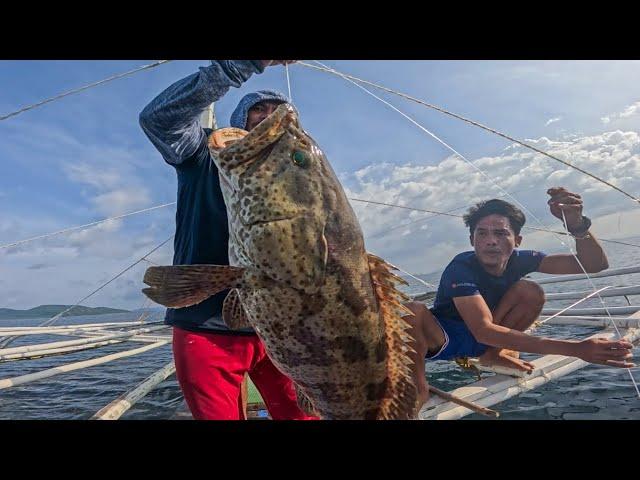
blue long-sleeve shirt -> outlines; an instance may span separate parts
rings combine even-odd
[[[214,60],[209,67],[201,67],[198,72],[174,83],[150,102],[140,114],[140,126],[166,162],[175,167],[178,178],[178,189],[173,265],[202,264],[228,265],[228,242],[229,238],[227,214],[219,182],[218,171],[207,145],[207,140],[210,130],[201,128],[199,120],[201,113],[212,103],[223,97],[231,87],[240,87],[253,73],[261,73],[264,69],[259,61],[244,61]],[[190,331],[215,333],[253,334],[253,329],[229,330],[221,317],[222,305],[228,291],[223,291],[196,305],[179,309],[167,309],[165,323]]]

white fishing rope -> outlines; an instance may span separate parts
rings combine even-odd
[[[142,257],[96,289],[78,301],[73,305],[38,325],[40,327],[52,325],[58,319],[63,315],[79,305],[83,302],[131,269],[146,258],[164,245],[175,236],[173,234]],[[14,337],[9,337],[0,342],[0,348],[4,348],[15,339],[20,336],[12,336]]]
[[[109,221],[123,218],[141,213],[143,213],[157,209],[163,208],[172,205],[174,205],[178,202],[172,202],[132,212],[117,216],[107,218],[94,222],[82,225],[67,228],[50,233],[37,236],[25,239],[2,245],[0,245],[0,249],[2,249],[41,239],[47,238],[61,234],[97,225]]]
[[[394,268],[408,276],[413,279],[426,286],[431,288],[435,288],[435,285],[429,283],[408,272],[401,268],[396,265],[393,265]],[[285,62],[285,69],[288,89],[289,97],[289,101],[293,102],[291,91],[290,78],[289,74],[288,63]]]
[[[562,309],[556,313],[550,316],[545,319],[540,321],[536,323],[536,328],[550,320],[558,316],[572,308],[580,304],[590,298],[609,288],[613,288],[613,286],[609,285],[592,292],[586,296],[580,299],[574,303]],[[527,331],[534,330],[531,326]]]
[[[379,97],[343,74],[315,60],[314,62],[329,70],[333,73],[345,79],[399,113],[440,143],[449,149],[463,160],[470,165],[497,187],[517,204],[521,208],[526,212],[543,227],[545,226],[540,219],[536,216],[526,207],[494,181],[491,177],[448,144],[432,133],[409,116],[385,100]],[[567,247],[591,284],[595,291],[595,287],[588,273],[571,247],[566,244],[557,234],[551,232],[563,246]],[[632,381],[640,399],[640,391],[631,374]],[[605,304],[598,293],[598,297],[603,305]],[[613,188],[618,188],[610,185]]]
[[[400,228],[435,218],[439,216],[447,216],[461,218],[463,216],[449,213],[467,207],[471,206],[471,204],[467,204],[459,206],[445,212],[417,208],[394,204],[354,198],[349,198],[349,200],[396,208],[433,214],[430,216],[389,228],[368,236],[369,239],[376,238],[395,229]],[[104,219],[86,224],[70,227],[60,230],[1,245],[0,249],[8,248],[40,239],[47,238],[65,233],[90,227],[106,222],[131,216],[142,213],[144,213],[176,204],[176,202],[169,202],[171,203],[162,204],[144,209]],[[640,245],[631,243],[603,238],[598,237],[600,241],[605,242],[640,248]],[[555,233],[561,235],[566,235],[565,232],[554,231],[547,228],[540,228],[525,226],[522,228],[549,233]]]
[[[288,63],[285,62],[285,69],[287,84],[288,90],[288,94],[289,100],[292,104],[293,103],[293,99],[292,97],[290,80],[289,67]]]
[[[561,163],[586,175],[606,185],[639,203],[640,199],[605,180],[583,169],[533,146],[504,133],[462,116],[437,106],[392,89],[349,75],[341,73],[317,61],[313,61],[319,64],[322,68],[303,62],[297,62],[301,65],[312,68],[329,72],[351,81],[360,82],[388,92],[430,108],[468,123],[495,134],[545,156]]]
[[[438,137],[409,116],[396,107],[345,76],[338,72],[334,71],[338,75],[342,76],[348,81],[391,108],[400,114],[423,131],[447,148],[464,161],[471,166],[500,190],[503,194],[511,199],[521,208],[525,211],[543,227],[545,226],[540,219],[536,216],[526,207],[518,201],[515,197],[505,190],[486,173],[463,155]],[[557,237],[560,243],[571,250],[569,246],[564,243],[560,237]],[[385,203],[369,201],[371,203],[375,203],[385,205],[389,205]],[[315,62],[326,68],[330,68],[319,62]],[[436,212],[420,209],[429,213],[434,213]],[[398,208],[408,208],[400,206]],[[454,215],[447,214],[453,217]]]
[[[414,279],[419,282],[428,287],[435,288],[436,286],[423,280],[400,268],[397,265],[393,264],[392,266],[399,271],[405,274],[411,278]]]
[[[544,228],[544,223],[536,216],[525,206],[518,201],[515,197],[505,190],[486,173],[472,162],[456,150],[402,111],[385,100],[379,97],[341,73],[336,71],[318,61],[314,61],[333,73],[340,76],[399,113],[419,128],[458,156],[464,161],[471,166],[500,190],[503,194],[511,199],[521,208],[526,212]],[[552,231],[549,232],[554,234],[560,243],[567,248],[573,253],[571,247],[564,243],[561,238]],[[580,265],[581,265],[575,254],[574,256]],[[398,206],[402,209],[407,207]],[[372,202],[383,204],[382,202]],[[434,213],[432,210],[427,212]],[[586,271],[584,275],[588,275]]]
[[[465,205],[443,212],[401,205],[354,198],[349,198],[350,200],[384,206],[397,208],[420,212],[427,213],[433,213],[430,216],[407,223],[395,226],[387,230],[382,230],[373,235],[366,237],[369,239],[377,237],[394,229],[399,228],[423,221],[433,219],[439,216],[446,216],[458,218],[463,218],[463,215],[455,214],[451,214],[451,212],[473,205]],[[567,232],[553,230],[549,227],[541,228],[528,226],[524,225],[523,229],[566,236]],[[632,243],[614,240],[598,237],[598,240],[605,242],[640,248],[640,245]]]
[[[425,223],[439,216],[448,214],[450,213],[464,208],[473,206],[475,204],[463,204],[465,205],[460,205],[444,212],[433,212],[434,214],[411,221],[396,225],[390,228],[382,229],[375,233],[367,236],[368,240],[384,236],[394,230],[421,223]],[[538,186],[534,186],[517,192],[520,193],[539,188]],[[353,199],[349,200],[361,201],[365,200]],[[457,215],[458,218],[462,218],[462,215]],[[386,206],[397,206],[395,205],[389,204]],[[499,197],[505,196],[502,193]],[[514,193],[513,191],[508,193]]]
[[[0,121],[10,118],[24,112],[38,107],[73,94],[78,93],[85,90],[126,76],[134,74],[140,71],[150,69],[171,61],[172,60],[162,60],[151,64],[145,65],[129,71],[119,74],[110,77],[76,89],[71,90],[22,108],[16,111],[0,116]]]
[[[597,295],[607,315],[617,334],[619,339],[622,339],[623,337],[616,323],[613,319],[611,314],[608,309],[606,303],[599,293],[603,289],[596,291],[596,287],[592,280],[578,259],[577,254],[571,248],[571,252],[585,274],[587,279]],[[627,368],[628,373],[634,387],[636,391],[638,397],[640,400],[640,390],[634,378],[630,368]],[[568,236],[570,233],[568,230],[566,218],[564,211],[560,206],[563,219],[564,227]]]

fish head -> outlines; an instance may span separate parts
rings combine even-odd
[[[315,142],[301,127],[295,110],[289,104],[281,104],[273,113],[242,138],[220,151],[214,158],[221,177],[221,185],[229,213],[232,250],[238,258],[242,258],[274,279],[308,292],[316,290],[322,282],[327,256],[327,248],[324,230],[328,213],[326,206],[327,185],[334,183],[326,177],[330,167],[322,151]]]

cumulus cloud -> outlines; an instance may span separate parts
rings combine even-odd
[[[640,101],[639,101],[627,106],[621,112],[608,115],[600,118],[603,124],[609,124],[612,120],[621,119],[625,119],[640,114]]]
[[[473,160],[474,165],[486,172],[503,190],[496,186],[459,157],[451,156],[434,165],[380,163],[364,167],[348,174],[347,196],[351,197],[461,215],[469,205],[484,199],[503,196],[505,190],[512,193],[532,213],[527,213],[528,225],[539,226],[532,216],[539,217],[544,225],[560,229],[560,222],[548,213],[546,202],[546,188],[562,185],[583,195],[586,214],[593,218],[595,232],[606,238],[621,238],[640,234],[640,214],[629,199],[588,177],[530,150],[513,146],[494,156],[485,156]],[[173,232],[173,209],[157,211],[145,229],[138,229],[133,236],[127,235],[125,220],[112,221],[44,242],[0,251],[3,262],[3,277],[12,279],[5,292],[3,306],[21,308],[46,303],[73,303],[137,260]],[[365,234],[367,248],[413,274],[440,271],[458,252],[470,249],[467,230],[460,218],[368,204],[352,201],[353,206]],[[543,137],[528,140],[534,145],[597,175],[635,194],[640,193],[640,135],[636,132],[616,130],[595,135],[559,140]],[[71,171],[75,179],[95,191],[96,208],[106,210],[109,204],[119,213],[122,208],[144,206],[145,196],[122,186],[117,172],[107,170],[97,171],[77,165]],[[143,262],[85,303],[92,306],[107,305],[139,308],[144,300],[140,292],[142,275],[148,264]],[[541,232],[526,231],[523,247],[554,251],[564,248],[554,236]],[[171,241],[149,258],[157,264],[170,264],[173,250]],[[19,224],[18,220],[5,216],[0,222],[0,231],[9,232]]]
[[[140,209],[149,205],[151,200],[148,191],[132,187],[127,187],[114,190],[98,195],[92,199],[92,203],[97,207],[99,211],[109,215],[117,215]]]
[[[538,226],[532,215],[536,215],[546,225],[560,228],[560,222],[548,213],[545,192],[551,186],[562,185],[583,195],[586,207],[585,213],[593,218],[595,231],[608,238],[622,238],[640,233],[640,220],[634,212],[619,214],[629,208],[631,201],[608,187],[548,158],[519,146],[510,146],[498,155],[475,158],[473,162],[497,183],[498,187],[457,156],[450,156],[435,164],[376,162],[345,175],[345,191],[349,197],[371,200],[460,215],[469,205],[484,199],[503,196],[506,189],[529,209],[527,225]],[[3,285],[3,307],[24,308],[46,303],[74,303],[147,253],[173,232],[175,208],[158,210],[146,218],[143,228],[127,229],[132,219],[112,221],[57,238],[2,250],[3,278],[12,280]],[[456,253],[470,249],[467,230],[460,218],[354,202],[353,206],[364,232],[368,250],[415,274],[441,270]],[[581,136],[574,134],[557,138],[542,137],[528,140],[532,144],[603,178],[634,194],[640,193],[640,136],[637,132],[616,130],[595,135]],[[151,205],[150,197],[141,180],[124,167],[116,169],[99,168],[87,158],[67,165],[65,171],[71,180],[84,189],[89,205],[102,215],[111,216]],[[144,299],[140,292],[142,275],[148,264],[142,262],[84,304],[93,306],[102,305],[139,308]],[[10,241],[68,226],[55,223],[45,224],[46,218],[35,218],[27,230],[23,219],[3,215],[0,219],[0,235]],[[526,232],[524,247],[551,250],[562,248],[557,239],[549,234]],[[173,256],[172,241],[149,258],[157,264],[170,264]]]
[[[71,180],[89,186],[90,190],[86,194],[99,213],[109,216],[115,216],[151,205],[151,195],[147,188],[143,186],[136,176],[127,174],[127,169],[118,168],[98,168],[94,165],[82,162],[78,162],[66,165],[67,174]]]
[[[6,248],[0,249],[0,260],[2,264],[2,279],[11,279],[4,284],[1,307],[16,308],[28,308],[42,304],[72,304],[91,292],[145,255],[173,233],[175,208],[169,208],[154,211],[143,216],[109,221],[87,228]],[[139,308],[144,299],[141,292],[144,269],[150,265],[145,262],[141,262],[122,276],[123,282],[117,280],[83,303],[88,306],[115,306],[125,308]],[[8,240],[18,240],[70,226],[52,223],[50,219],[34,217],[29,220],[11,213],[0,218],[0,235]],[[151,256],[151,260],[159,264],[171,264],[174,244],[170,241]]]
[[[626,107],[624,111],[619,114],[620,117],[623,118],[629,117],[640,113],[640,101],[637,102],[627,107]]]
[[[170,235],[171,228],[165,226],[164,231],[152,226],[131,236],[123,235],[121,231],[110,235],[104,233],[114,226],[107,225],[101,229],[97,226],[71,234],[6,249],[0,249],[3,278],[12,280],[4,287],[1,307],[16,308],[28,308],[43,304],[73,304],[111,279],[145,255]],[[144,301],[142,277],[149,263],[141,262],[82,304],[89,306],[117,306],[125,308],[139,308]],[[173,242],[168,242],[150,258],[160,264],[170,264],[173,251]]]
[[[68,175],[71,180],[89,185],[99,190],[104,190],[118,187],[121,184],[122,178],[120,171],[113,168],[96,168],[96,166],[85,163],[68,163],[66,167]]]
[[[582,195],[585,203],[585,213],[593,218],[596,228],[601,220],[608,225],[610,216],[633,206],[633,202],[605,185],[555,161],[522,147],[506,149],[501,155],[474,160],[474,164],[485,172],[499,187],[494,184],[457,156],[451,156],[434,166],[385,164],[367,167],[353,173],[347,193],[349,197],[443,212],[462,214],[467,206],[483,199],[504,196],[507,190],[527,209],[528,226],[539,226],[535,216],[544,224],[560,228],[560,222],[548,213],[546,190],[552,186],[563,186]],[[413,273],[426,273],[443,268],[456,252],[469,249],[468,233],[461,219],[362,203],[353,201],[353,206],[363,229],[368,248]],[[614,131],[576,138],[571,141],[558,141],[544,137],[528,140],[535,146],[591,172],[633,194],[640,194],[640,135],[636,132]],[[527,247],[563,248],[555,237],[545,233],[529,234],[525,235]],[[640,222],[628,221],[623,232],[603,229],[604,237],[613,238],[640,234]]]

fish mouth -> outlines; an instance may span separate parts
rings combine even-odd
[[[258,225],[264,225],[288,220],[292,220],[296,218],[296,216],[284,216],[280,217],[275,217],[271,219],[262,220],[258,220],[251,222],[247,222],[249,223],[242,222],[244,226],[248,227],[252,227]]]
[[[248,145],[263,142],[265,148],[272,145],[280,139],[287,129],[288,125],[293,122],[297,122],[297,117],[294,110],[284,102],[275,111],[255,125],[253,129],[245,136],[230,144],[222,151],[226,154],[244,148]]]

